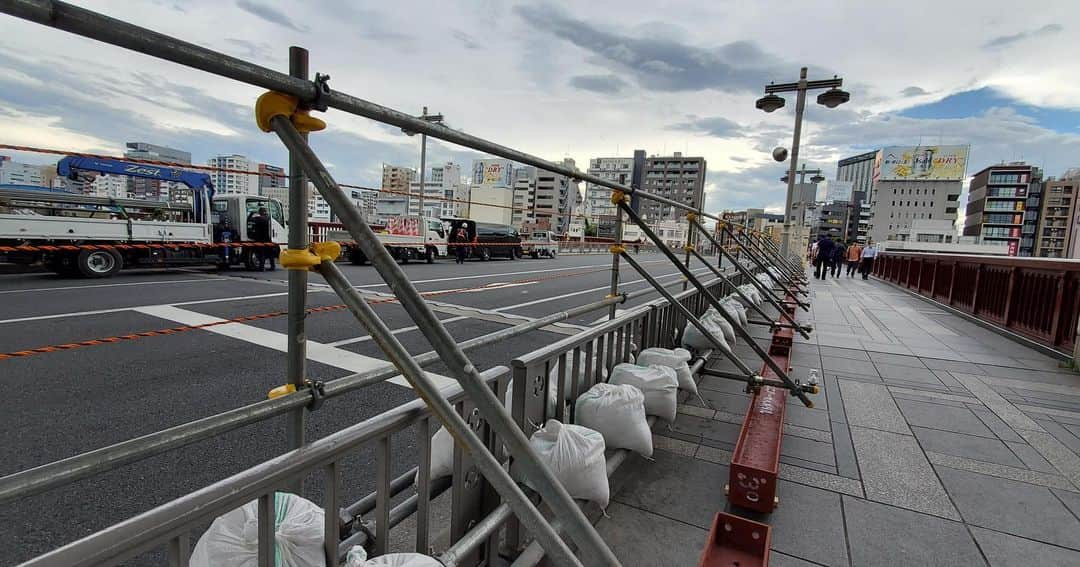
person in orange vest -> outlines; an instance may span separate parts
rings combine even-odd
[[[849,246],[846,252],[846,256],[847,268],[846,272],[848,277],[853,277],[861,261],[861,254],[864,246],[856,242]]]

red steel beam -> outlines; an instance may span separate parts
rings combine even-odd
[[[724,512],[717,512],[698,567],[767,567],[771,543],[771,529],[769,525],[746,519]]]

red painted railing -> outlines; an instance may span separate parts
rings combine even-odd
[[[1063,352],[1072,353],[1080,311],[1080,260],[1058,260],[1035,258],[1010,258],[888,252],[878,256],[873,271],[875,276],[905,287],[920,294]]]

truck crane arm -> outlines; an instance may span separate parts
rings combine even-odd
[[[205,222],[205,213],[214,194],[214,187],[209,175],[182,169],[109,159],[66,156],[57,163],[57,174],[73,179],[78,179],[78,172],[83,171],[105,174],[154,179],[162,181],[178,182],[193,190],[195,198],[193,199],[196,217],[201,222]]]

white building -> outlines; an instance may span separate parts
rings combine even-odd
[[[0,155],[0,184],[30,185],[39,186],[45,186],[44,178],[41,166],[34,165],[17,162],[12,161],[9,156]]]
[[[1005,242],[980,242],[976,236],[959,236],[953,220],[926,220],[920,219],[912,221],[911,225],[897,234],[897,238],[884,241],[881,249],[899,251],[976,255],[994,255],[1005,256],[1009,255],[1009,245]]]
[[[625,185],[630,185],[633,171],[633,157],[604,157],[590,159],[587,174]],[[592,223],[597,224],[602,216],[614,216],[617,212],[616,206],[611,203],[611,190],[591,183],[586,183],[582,214]]]
[[[124,176],[103,174],[97,175],[89,185],[89,191],[91,195],[100,197],[117,198],[127,198],[129,195],[128,191],[129,187],[128,179]]]
[[[462,171],[460,165],[449,162],[445,164],[431,167],[424,179],[424,215],[435,218],[446,218],[462,216],[466,210],[468,197],[468,188],[462,181]],[[420,205],[418,197],[411,197],[408,206],[408,212],[411,216],[420,214]],[[414,195],[419,195],[420,191],[419,180],[409,184],[409,192]]]
[[[209,172],[217,194],[240,194],[256,196],[260,194],[260,171],[259,164],[242,155],[233,154],[231,155],[221,155],[208,159],[207,166],[215,168],[220,168],[229,171],[213,171]]]
[[[829,180],[825,182],[826,187],[825,196],[825,202],[831,203],[836,201],[849,202],[852,197],[853,187],[854,183],[852,181],[836,180]]]
[[[537,177],[537,171],[535,167],[525,166],[514,169],[513,178],[513,200],[512,204],[514,208],[511,215],[511,225],[520,228],[525,222],[536,222],[534,213]]]

